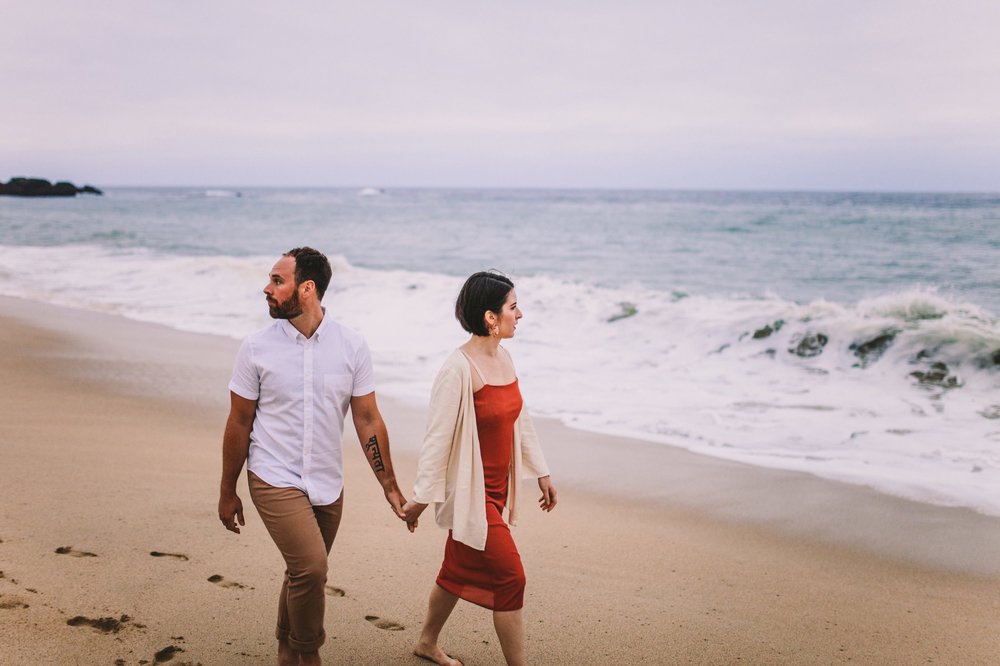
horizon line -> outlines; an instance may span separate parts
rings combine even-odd
[[[572,185],[568,186],[516,185],[429,185],[315,184],[275,185],[178,183],[174,184],[116,184],[100,185],[101,188],[124,189],[181,189],[259,190],[296,189],[358,190],[372,189],[381,191],[398,190],[453,190],[522,191],[526,190],[541,191],[557,191],[658,192],[789,194],[945,194],[968,195],[1000,195],[1000,190],[962,189],[905,189],[845,188],[701,187],[644,186],[588,186]]]

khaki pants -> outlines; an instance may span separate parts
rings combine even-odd
[[[307,496],[298,489],[272,487],[252,473],[248,472],[249,489],[252,500],[269,533],[285,560],[286,570],[279,598],[276,637],[280,640],[287,640],[292,649],[302,652],[316,651],[325,641],[326,636],[324,628],[325,594],[328,566],[327,559],[338,529],[342,514],[343,492],[336,502],[323,506],[312,506]]]

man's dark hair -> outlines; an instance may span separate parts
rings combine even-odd
[[[308,246],[291,249],[283,255],[295,258],[295,278],[296,286],[310,280],[314,282],[320,301],[322,299],[330,282],[332,274],[332,269],[326,256],[320,252]]]
[[[473,274],[465,282],[456,301],[455,315],[465,331],[478,336],[488,336],[489,332],[484,321],[484,315],[488,310],[499,315],[510,291],[514,288],[514,283],[506,276],[496,271],[482,271]]]

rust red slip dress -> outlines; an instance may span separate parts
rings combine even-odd
[[[511,384],[499,386],[487,384],[473,394],[476,419],[484,470],[486,510],[488,529],[485,551],[478,551],[463,543],[455,541],[450,530],[445,548],[444,560],[436,581],[446,591],[468,601],[495,611],[513,611],[523,607],[525,577],[520,557],[509,528],[502,516],[507,497],[514,438],[514,426],[523,405],[516,378]]]

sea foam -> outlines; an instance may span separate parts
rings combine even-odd
[[[750,464],[803,471],[933,503],[969,507],[1000,516],[1000,325],[992,312],[925,290],[905,290],[849,304],[819,300],[801,304],[779,298],[720,297],[653,290],[635,285],[611,288],[547,277],[513,277],[525,316],[508,346],[516,358],[526,400],[536,414],[557,418],[573,427],[641,438]],[[93,246],[26,247],[0,246],[0,293],[115,314],[186,330],[240,337],[270,322],[261,291],[275,257],[175,256],[138,249],[111,249]],[[434,375],[446,355],[466,338],[454,318],[453,306],[462,278],[432,273],[365,269],[333,256],[334,279],[325,301],[333,316],[364,333],[373,351],[381,392],[420,405],[425,404]]]

